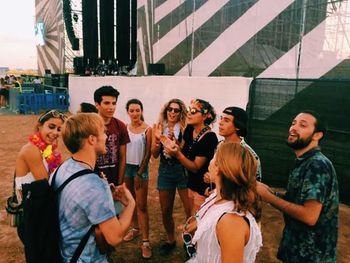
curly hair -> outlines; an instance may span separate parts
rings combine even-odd
[[[206,114],[207,115],[205,120],[204,121],[205,124],[208,125],[212,124],[216,119],[216,113],[212,105],[207,101],[200,99],[196,98],[196,99],[191,100],[191,104],[195,104],[198,107],[202,114]]]
[[[187,115],[186,111],[186,107],[183,101],[179,99],[175,98],[172,99],[166,103],[165,103],[160,112],[158,123],[159,124],[163,125],[165,121],[166,123],[167,121],[167,109],[170,105],[171,103],[175,103],[179,105],[181,111],[180,112],[180,116],[179,120],[181,131],[182,132],[183,132],[186,126],[186,115]]]
[[[238,212],[244,212],[248,211],[251,212],[258,222],[261,216],[261,199],[256,190],[256,175],[257,163],[254,157],[249,150],[238,143],[222,143],[219,147],[217,151],[215,160],[219,170],[221,188],[220,193],[223,199],[233,201]]]

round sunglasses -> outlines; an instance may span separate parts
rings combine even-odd
[[[190,113],[191,115],[195,115],[196,113],[201,112],[201,111],[195,108],[187,107],[187,113]]]

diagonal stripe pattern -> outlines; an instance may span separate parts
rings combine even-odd
[[[260,0],[255,4],[236,21],[229,27],[211,44],[193,60],[192,67],[192,76],[208,76],[237,50],[256,34],[286,8],[295,1],[293,0],[281,0],[277,1],[271,0]],[[189,66],[187,63],[181,70],[176,73],[176,75],[189,75]]]

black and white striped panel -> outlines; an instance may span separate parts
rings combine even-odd
[[[139,21],[138,36],[139,47],[138,66],[138,74],[147,73],[146,68],[147,63],[164,63],[168,74],[200,76],[222,76],[239,75],[259,77],[282,77],[295,78],[297,59],[300,51],[300,64],[299,77],[318,78],[323,76],[349,57],[350,45],[350,30],[347,17],[350,13],[350,1],[310,0],[214,0],[138,0],[138,17]],[[301,29],[301,10],[307,2],[304,36],[300,37]]]
[[[64,72],[64,24],[62,10],[62,0],[35,0],[36,16],[36,23],[42,21],[45,27],[45,45],[41,46],[37,46],[38,60],[38,70],[40,75],[44,75],[46,69],[50,69],[52,73],[59,74]]]

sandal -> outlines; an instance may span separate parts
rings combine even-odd
[[[141,246],[141,252],[142,258],[147,259],[151,258],[152,256],[152,252],[151,247],[149,243],[150,242],[143,242],[143,244]]]
[[[124,237],[123,240],[126,241],[130,241],[134,239],[139,235],[140,235],[140,233],[139,229],[133,228],[131,228]]]

